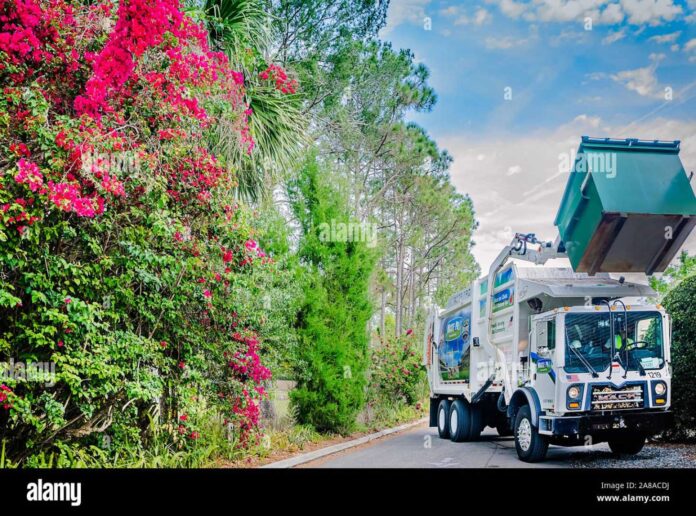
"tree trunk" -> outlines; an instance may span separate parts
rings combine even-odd
[[[403,310],[402,301],[404,258],[404,241],[400,225],[399,228],[399,234],[397,244],[396,268],[395,305],[395,335],[397,338],[401,335],[402,329],[402,314]]]
[[[415,250],[411,248],[409,263],[409,272],[408,295],[408,327],[413,328],[414,319],[415,297]]]

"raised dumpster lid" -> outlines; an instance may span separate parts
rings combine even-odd
[[[623,281],[613,278],[609,274],[601,273],[594,276],[589,276],[584,273],[574,273],[570,268],[518,268],[519,283],[520,281],[518,302],[544,294],[554,297],[606,297],[611,298],[634,297],[656,297],[655,291],[648,285]]]
[[[696,200],[689,179],[679,158],[679,141],[650,141],[630,139],[592,138],[583,136],[555,221],[574,270],[591,274],[599,272],[644,272],[648,274],[664,271],[696,224]]]

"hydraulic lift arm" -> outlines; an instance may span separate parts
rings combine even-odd
[[[484,347],[499,366],[503,377],[505,402],[508,403],[516,387],[517,381],[517,371],[509,372],[504,353],[492,343],[492,321],[493,315],[492,304],[493,288],[496,275],[503,267],[510,257],[521,259],[540,265],[544,264],[550,259],[567,257],[559,236],[555,242],[545,241],[539,241],[533,233],[525,234],[517,233],[510,244],[502,250],[493,262],[489,270],[486,295],[486,306],[488,310],[487,337]]]

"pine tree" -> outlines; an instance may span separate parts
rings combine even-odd
[[[316,157],[310,156],[294,182],[289,188],[289,195],[294,212],[301,225],[299,256],[305,272],[304,276],[306,297],[297,322],[299,339],[297,367],[298,387],[290,394],[300,422],[310,424],[321,431],[347,432],[353,427],[357,415],[364,405],[368,356],[368,322],[372,314],[372,308],[369,298],[369,284],[376,262],[375,253],[363,239],[349,238],[356,235],[342,235],[327,233],[326,227],[352,222],[347,201],[340,192],[326,181],[331,175],[321,171]]]

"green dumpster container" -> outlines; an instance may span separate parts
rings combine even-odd
[[[582,140],[555,221],[573,269],[593,275],[598,272],[644,272],[648,274],[664,271],[696,224],[696,199],[687,174],[679,158],[679,141],[649,141],[633,139],[590,138],[585,136]]]

